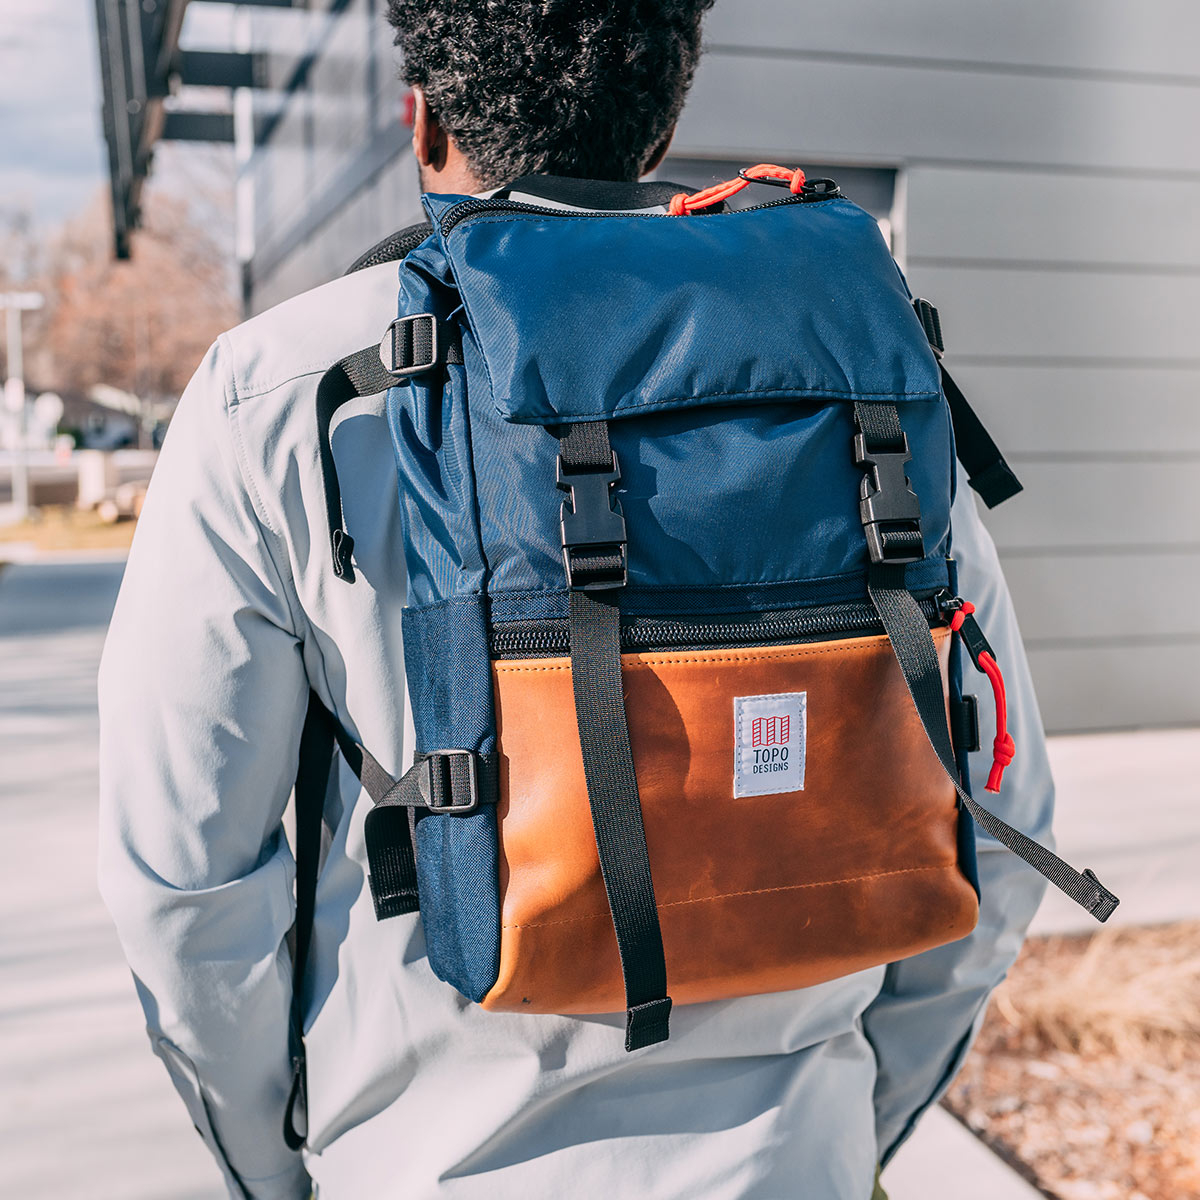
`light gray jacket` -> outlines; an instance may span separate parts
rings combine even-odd
[[[320,883],[307,1002],[310,1150],[302,1157],[286,1150],[280,1131],[289,1075],[287,1036],[294,862],[283,829],[309,683],[346,727],[398,776],[411,752],[399,627],[404,588],[396,474],[380,396],[351,404],[334,432],[346,516],[362,571],[352,588],[331,575],[313,411],[317,380],[333,361],[379,338],[395,307],[396,266],[382,265],[339,280],[279,306],[220,338],[198,371],[175,415],[134,542],[101,668],[101,884],[137,982],[151,1039],[236,1196],[289,1199],[306,1195],[310,1172],[324,1200],[577,1196],[704,1200],[802,1195],[810,1200],[868,1200],[876,1160],[886,1160],[957,1069],[986,999],[1011,962],[1043,891],[1038,875],[981,837],[982,920],[972,936],[932,952],[802,991],[678,1008],[669,1043],[627,1056],[617,1029],[623,1019],[487,1014],[431,975],[417,915],[376,922],[365,880],[363,821],[369,802],[344,766],[326,814],[335,829]],[[962,594],[972,600],[1006,674],[1018,753],[997,804],[1003,818],[1046,840],[1054,797],[1037,708],[1012,609],[991,542],[964,487],[952,511]],[[981,704],[983,745],[992,743],[990,704]],[[973,785],[981,790],[987,765],[978,754]]]

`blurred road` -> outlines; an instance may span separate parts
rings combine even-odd
[[[0,1023],[0,1193],[39,1200],[217,1200],[225,1194],[214,1167],[147,1043],[131,981],[95,885],[96,738],[95,677],[105,627],[121,580],[121,561],[67,558],[0,568]],[[1051,749],[1059,785],[1058,847],[1071,861],[1090,866],[1125,900],[1117,916],[1126,922],[1200,917],[1200,893],[1192,866],[1200,855],[1200,814],[1193,774],[1200,759],[1200,730],[1054,738]],[[885,1179],[894,1200],[1019,1200],[1033,1193],[947,1115],[935,1110],[900,1154]],[[1094,927],[1068,903],[1050,899],[1037,919],[1040,931]]]
[[[152,1057],[129,974],[95,886],[96,739],[95,677],[103,635],[120,580],[121,561],[0,567],[0,1016],[0,1194],[39,1200],[217,1200],[226,1192],[158,1061]]]

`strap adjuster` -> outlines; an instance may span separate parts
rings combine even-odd
[[[558,488],[570,493],[569,499],[563,501],[560,515],[561,535],[568,587],[579,590],[598,590],[622,587],[627,583],[627,538],[622,506],[611,494],[611,489],[621,478],[617,457],[613,451],[610,470],[568,470],[560,453],[557,460],[556,483]]]
[[[426,806],[433,813],[463,815],[476,811],[480,806],[478,755],[473,751],[462,749],[442,749],[428,753],[423,760],[417,787]],[[464,782],[462,774],[456,771],[450,762],[451,758],[461,760],[465,765],[466,794],[460,800],[456,780],[460,786]],[[434,771],[439,773],[435,779]]]
[[[920,504],[907,476],[904,465],[912,459],[907,436],[901,433],[902,443],[899,449],[870,449],[864,432],[858,432],[854,440],[855,462],[867,470],[860,487],[860,514],[872,563],[904,564],[922,561],[925,554],[920,518]]]
[[[913,307],[921,323],[931,348],[936,358],[940,360],[943,356],[945,348],[938,311],[934,305],[926,299],[918,297],[913,299]]]
[[[439,363],[439,335],[437,319],[430,313],[420,313],[400,317],[391,322],[380,343],[379,353],[382,364],[389,374],[399,378],[405,378],[427,372]]]

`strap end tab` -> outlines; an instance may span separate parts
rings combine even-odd
[[[669,1018],[672,1006],[671,998],[667,996],[660,999],[629,1007],[627,1011],[626,1038],[626,1050],[629,1052],[669,1040]]]
[[[352,561],[352,557],[354,546],[354,540],[344,529],[335,529],[332,534],[331,541],[333,569],[336,576],[348,583],[355,583],[355,574]]]
[[[994,508],[1006,500],[1023,491],[1023,486],[1004,459],[1000,458],[981,471],[970,476],[968,481],[970,485],[980,496],[989,509]]]
[[[1118,897],[1107,889],[1098,879],[1094,872],[1086,867],[1081,874],[1095,885],[1095,892],[1088,899],[1084,906],[1087,910],[1098,922],[1103,923],[1109,919],[1119,905],[1120,901]]]

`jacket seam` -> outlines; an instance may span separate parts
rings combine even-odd
[[[259,524],[266,534],[266,552],[284,587],[285,597],[291,619],[291,634],[307,640],[300,630],[309,628],[301,603],[281,533],[275,528],[268,515],[250,465],[238,418],[241,398],[239,394],[228,341],[222,334],[222,342],[230,360],[228,368],[228,381],[224,391],[224,407],[239,474]]]

